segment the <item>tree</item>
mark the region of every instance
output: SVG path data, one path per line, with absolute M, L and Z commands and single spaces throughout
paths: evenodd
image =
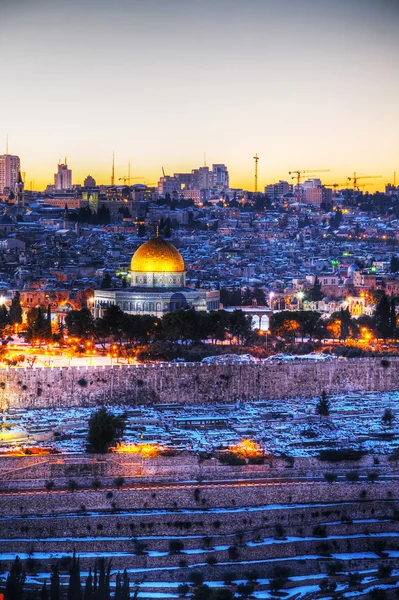
M 125 569 L 122 577 L 119 571 L 116 576 L 116 580 L 115 593 L 114 600 L 130 600 L 129 580 L 128 575 L 126 569 Z
M 79 561 L 76 557 L 76 551 L 74 550 L 72 559 L 72 563 L 69 571 L 70 575 L 68 588 L 67 599 L 70 600 L 81 600 L 82 595 L 81 592 L 80 566 Z
M 376 328 L 379 334 L 385 339 L 387 339 L 391 333 L 391 309 L 390 302 L 385 293 L 381 298 L 376 307 L 374 316 L 375 320 Z
M 60 582 L 59 563 L 57 562 L 51 565 L 50 586 L 50 600 L 60 600 Z
M 321 284 L 317 276 L 316 275 L 315 280 L 313 286 L 308 292 L 307 296 L 310 301 L 319 301 L 323 299 L 323 293 L 321 290 Z
M 330 402 L 325 391 L 323 391 L 319 400 L 316 406 L 316 413 L 320 415 L 320 418 L 326 416 L 324 417 L 329 416 L 330 412 Z
M 85 339 L 89 336 L 94 333 L 94 320 L 91 312 L 88 308 L 84 308 L 80 310 L 72 310 L 68 312 L 65 319 L 65 323 L 68 330 L 68 335 L 81 339 Z
M 112 287 L 112 281 L 111 277 L 109 273 L 105 273 L 105 274 L 101 282 L 100 288 L 103 289 L 108 289 Z
M 108 412 L 106 408 L 102 407 L 91 416 L 89 420 L 88 445 L 88 451 L 99 453 L 105 453 L 111 445 L 122 435 L 125 428 L 125 421 L 123 417 L 113 415 L 112 413 Z
M 84 596 L 84 600 L 95 600 L 94 596 L 93 583 L 93 578 L 91 569 L 90 568 L 89 574 L 86 580 L 85 587 Z
M 19 556 L 16 557 L 12 564 L 9 572 L 7 577 L 5 589 L 5 600 L 23 600 L 23 590 L 26 578 L 26 574 L 24 570 Z
M 40 600 L 48 600 L 48 596 L 47 589 L 46 581 L 45 581 L 41 589 Z
M 9 315 L 10 323 L 13 324 L 18 323 L 22 323 L 22 309 L 20 299 L 20 292 L 16 291 L 11 304 Z
M 390 271 L 391 273 L 395 273 L 399 272 L 399 258 L 397 255 L 393 255 L 391 258 L 390 267 Z
M 381 419 L 383 425 L 387 427 L 391 427 L 394 420 L 395 420 L 395 416 L 390 408 L 386 408 L 383 415 Z
M 2 330 L 10 324 L 10 320 L 9 313 L 5 304 L 1 304 L 0 307 L 0 330 Z

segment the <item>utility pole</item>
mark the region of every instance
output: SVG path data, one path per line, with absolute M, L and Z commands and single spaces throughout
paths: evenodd
M 257 154 L 256 152 L 256 154 L 253 158 L 255 161 L 255 193 L 259 192 L 258 191 L 258 164 L 259 158 Z

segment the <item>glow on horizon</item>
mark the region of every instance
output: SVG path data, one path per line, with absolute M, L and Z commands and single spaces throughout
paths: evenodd
M 156 184 L 164 168 L 167 174 L 189 171 L 202 165 L 205 151 L 208 164 L 223 162 L 229 167 L 231 186 L 254 189 L 254 153 L 260 155 L 258 190 L 278 179 L 289 180 L 288 170 L 329 168 L 331 172 L 319 174 L 325 183 L 345 182 L 353 173 L 383 176 L 379 179 L 363 181 L 371 192 L 384 189 L 399 169 L 399 80 L 396 72 L 399 59 L 399 4 L 394 0 L 335 0 L 202 0 L 201 4 L 183 0 L 121 0 L 92 2 L 88 0 L 3 0 L 0 4 L 0 19 L 3 25 L 0 49 L 5 58 L 2 75 L 1 113 L 0 142 L 9 134 L 9 152 L 20 155 L 27 188 L 42 189 L 52 181 L 59 160 L 67 156 L 74 183 L 81 183 L 89 173 L 101 184 L 110 183 L 112 154 L 115 149 L 116 181 L 127 174 L 128 161 L 135 181 Z

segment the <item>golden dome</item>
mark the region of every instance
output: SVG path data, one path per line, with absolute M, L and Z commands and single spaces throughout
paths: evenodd
M 130 270 L 133 272 L 172 272 L 177 273 L 185 271 L 184 261 L 180 253 L 171 243 L 166 241 L 158 237 L 150 240 L 141 245 L 136 251 L 132 257 Z

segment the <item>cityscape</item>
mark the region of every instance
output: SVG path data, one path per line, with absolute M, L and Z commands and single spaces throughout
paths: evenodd
M 0 134 L 0 600 L 236 600 L 390 599 L 399 598 L 399 217 L 398 8 L 397 2 L 300 0 L 129 1 L 51 0 L 0 2 L 0 20 L 5 25 L 0 44 L 5 60 Z

